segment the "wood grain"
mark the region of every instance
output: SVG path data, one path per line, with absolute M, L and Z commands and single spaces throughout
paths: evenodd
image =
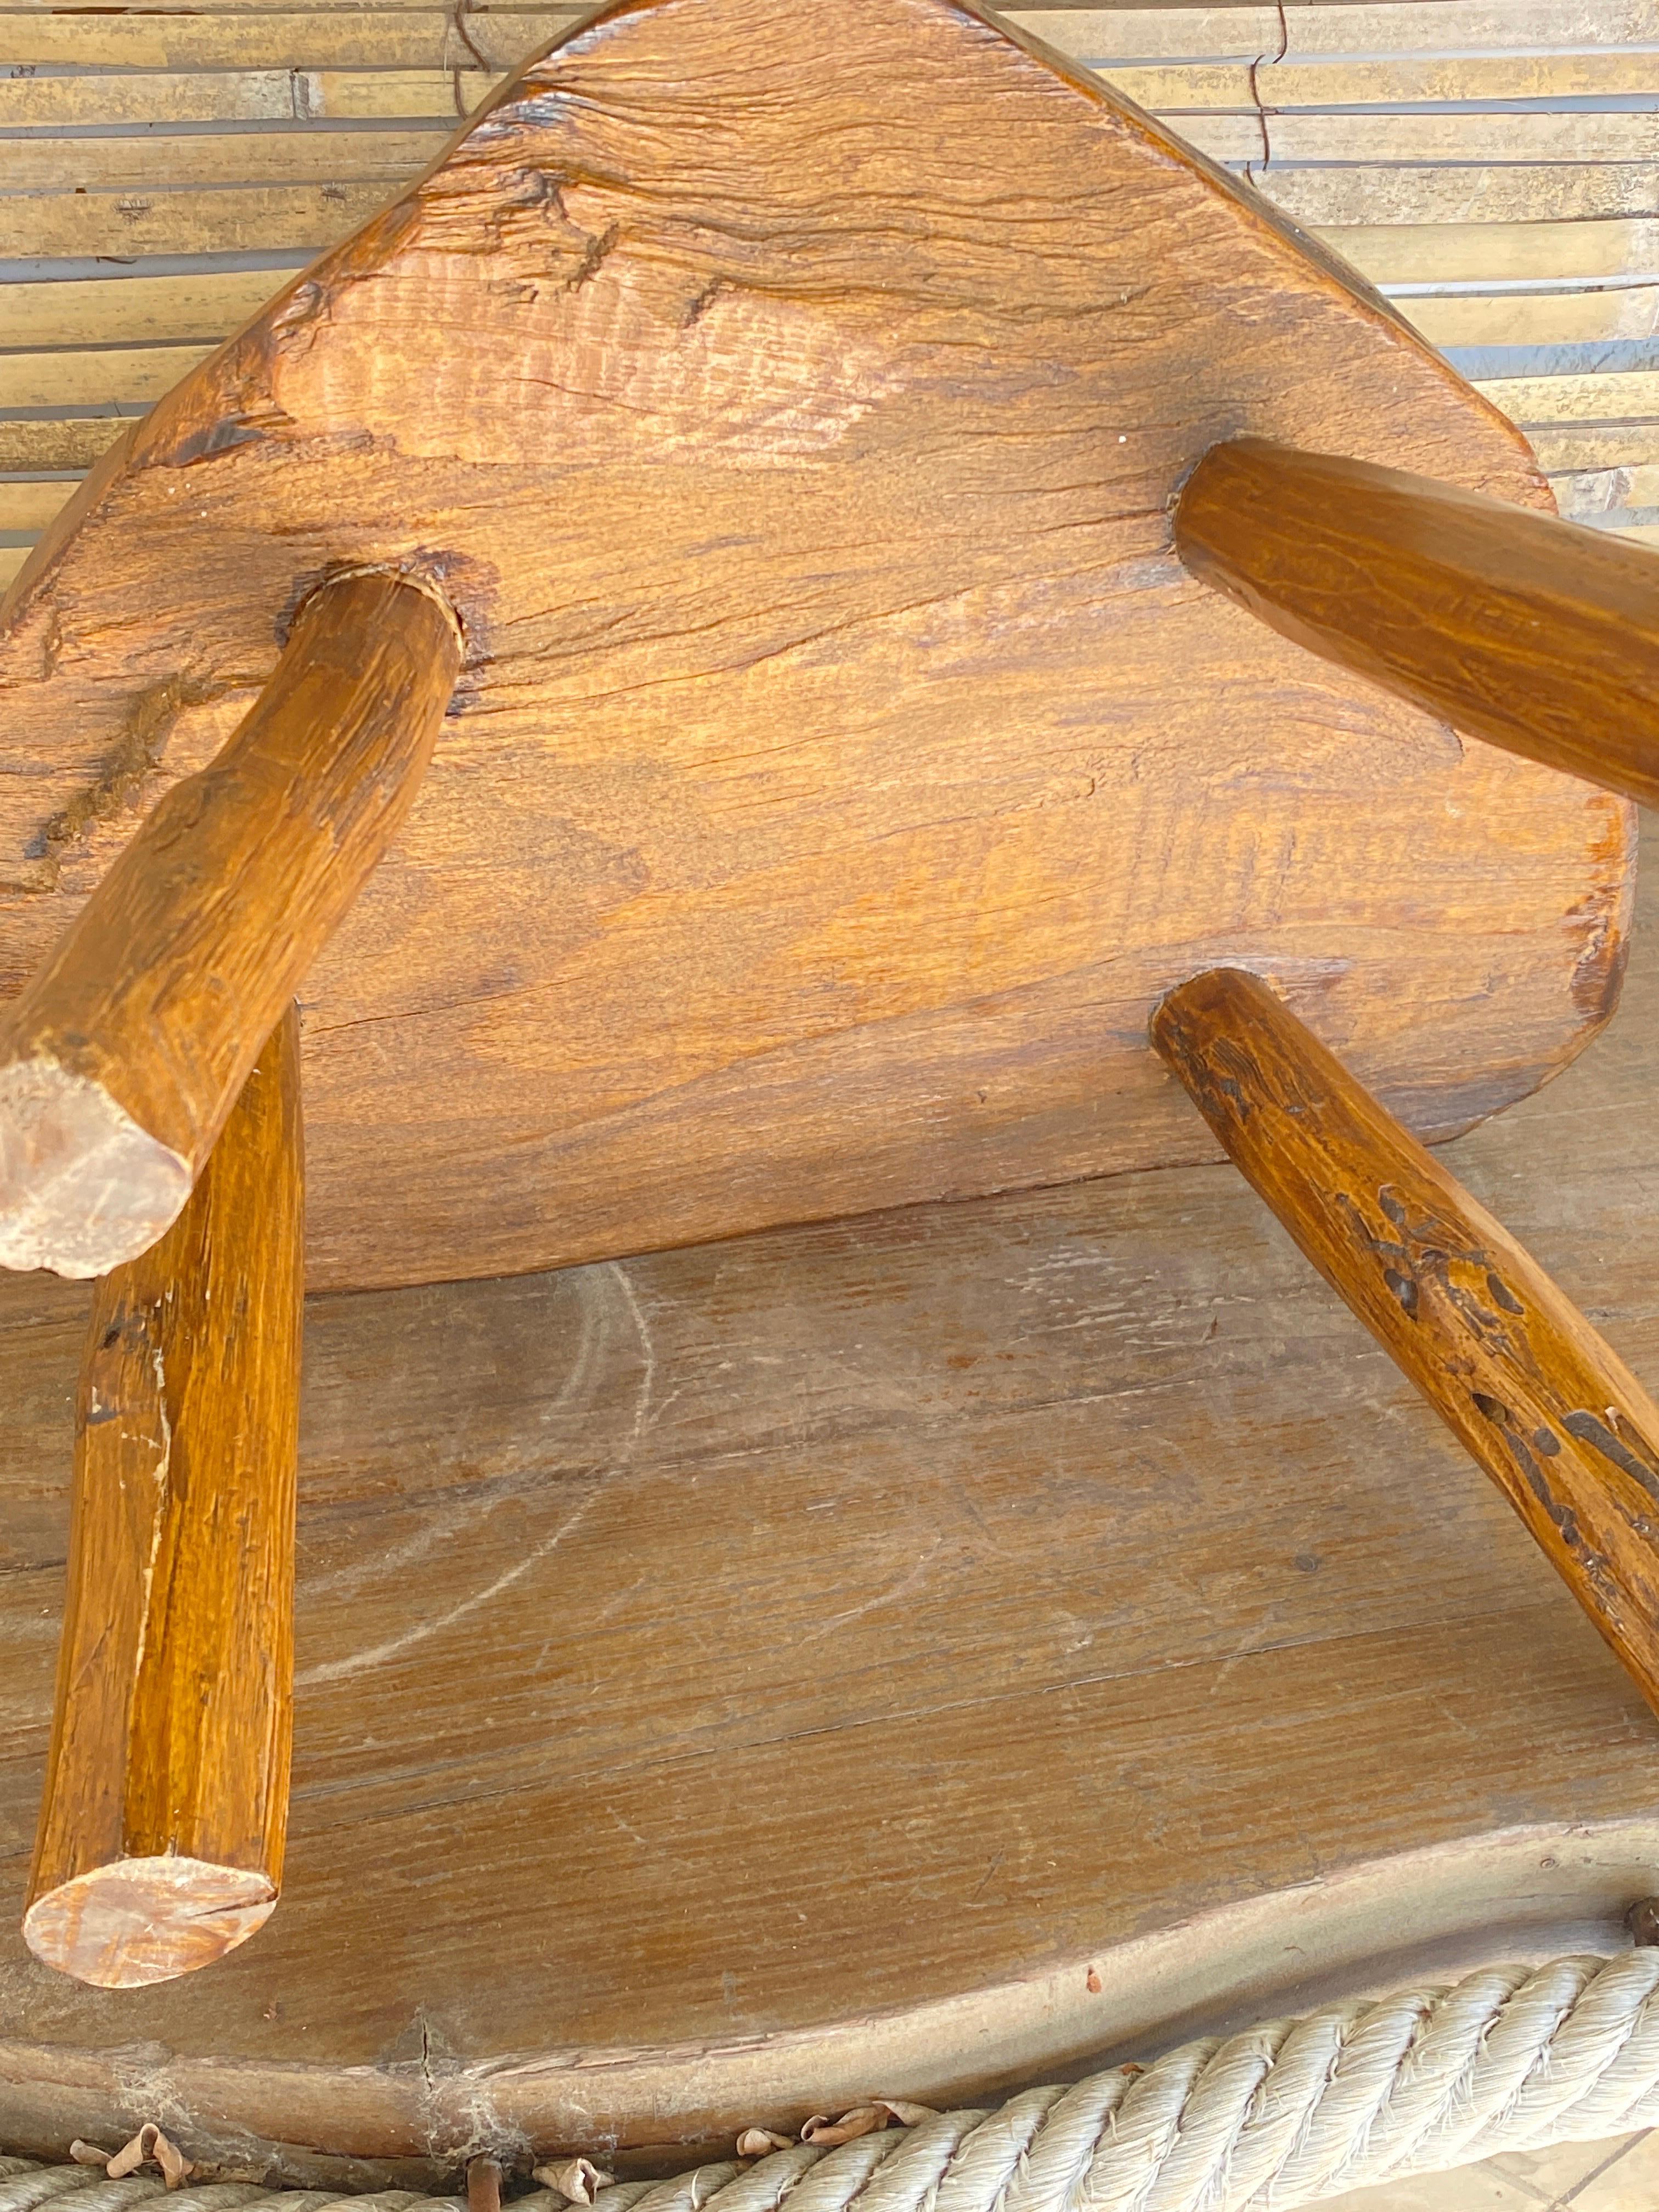
M 0 2140 L 46 2152 L 166 2104 L 192 2155 L 329 2187 L 453 2183 L 468 2146 L 729 2154 L 732 2130 L 884 2092 L 945 2105 L 1350 1995 L 1449 1978 L 1474 1965 L 1613 1948 L 1659 1857 L 1653 1717 L 1504 1500 L 1226 1164 L 799 1229 L 564 1273 L 308 1301 L 297 1594 L 295 1785 L 283 1904 L 258 1939 L 191 1982 L 102 1994 L 47 1973 L 15 1935 L 49 1731 L 85 1288 L 40 1277 L 0 1279 Z M 1638 1372 L 1659 1372 L 1653 1193 L 1659 1190 L 1659 878 L 1644 884 L 1621 1013 L 1561 1079 L 1444 1155 Z
M 275 1021 L 407 814 L 453 690 L 462 648 L 453 616 L 434 589 L 388 571 L 350 572 L 323 583 L 302 602 L 276 670 L 222 753 L 160 803 L 0 1025 L 0 1261 L 82 1276 L 100 1273 L 143 1252 L 177 1218 Z M 141 728 L 129 759 L 111 765 L 130 787 L 149 765 Z M 71 819 L 57 834 L 68 843 L 83 826 Z M 125 795 L 113 781 L 106 805 Z
M 1659 560 L 1603 532 L 1527 512 L 1393 469 L 1247 439 L 1220 444 L 1202 459 L 1182 489 L 1176 512 L 1176 545 L 1188 570 L 1302 646 L 1367 676 L 1464 730 L 1540 763 L 1646 802 L 1659 799 Z
M 1234 1161 L 1313 1262 L 1496 1482 L 1650 1703 L 1659 1704 L 1659 1406 L 1534 1261 L 1357 1082 L 1260 976 L 1222 968 L 1205 972 L 1169 994 L 1152 1018 L 1152 1038 Z
M 1272 638 L 1185 578 L 1170 553 L 1167 501 L 1206 447 L 1240 429 L 1385 459 L 1404 444 L 1448 480 L 1541 506 L 1548 498 L 1520 441 L 1348 272 L 1132 106 L 944 1 L 665 0 L 609 14 L 538 62 L 383 218 L 315 265 L 160 406 L 77 498 L 9 604 L 0 659 L 0 986 L 19 988 L 155 796 L 213 754 L 271 665 L 273 629 L 299 579 L 330 559 L 439 562 L 478 652 L 409 824 L 306 987 L 312 1267 L 318 1285 L 430 1279 L 710 1237 L 773 1222 L 1170 1161 L 1200 1142 L 1144 1039 L 1159 993 L 1220 956 L 1285 959 L 1319 979 L 1357 1064 L 1414 1126 L 1441 1134 L 1517 1097 L 1569 1058 L 1610 1006 L 1626 899 L 1628 820 L 1616 805 L 1477 746 Z M 186 679 L 216 694 L 169 713 L 153 771 L 47 873 L 36 857 L 43 825 L 100 781 L 135 717 Z M 839 149 L 823 178 L 802 170 L 802 137 Z
M 82 1983 L 125 1990 L 192 1972 L 247 1940 L 270 1915 L 282 1883 L 290 1753 L 295 1517 L 301 1325 L 303 1190 L 297 1014 L 290 1005 L 271 1034 L 181 1218 L 152 1252 L 102 1279 L 94 1297 L 78 1391 L 70 1556 L 52 1736 L 22 1933 L 37 1959 Z

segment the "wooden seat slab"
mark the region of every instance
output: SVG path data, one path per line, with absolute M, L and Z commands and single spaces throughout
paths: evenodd
M 541 1277 L 311 1300 L 301 1463 L 295 1784 L 283 1903 L 256 1940 L 189 1981 L 133 1991 L 90 1991 L 39 1966 L 16 1932 L 49 1725 L 83 1289 L 30 1278 L 0 1289 L 3 1765 L 0 1788 L 0 2141 L 47 2152 L 162 2114 L 195 2154 L 306 2179 L 445 2179 L 468 2146 L 727 2149 L 739 2124 L 787 2124 L 874 2094 L 963 2100 L 1215 2027 L 1480 1963 L 1619 1944 L 1625 1908 L 1654 1887 L 1656 1722 L 1504 1503 L 1228 1167 L 1201 1167 L 802 1230 Z M 1647 1376 L 1659 1372 L 1651 1274 L 1659 899 L 1649 896 L 1622 1019 L 1563 1081 L 1447 1154 Z
M 1218 962 L 1259 967 L 1413 1127 L 1440 1136 L 1525 1094 L 1565 1061 L 1609 1012 L 1622 949 L 1631 827 L 1620 803 L 1487 750 L 1275 638 L 1183 574 L 1170 552 L 1170 497 L 1207 446 L 1239 430 L 1412 468 L 1522 503 L 1548 500 L 1520 438 L 1370 294 L 1259 200 L 1097 82 L 953 0 L 634 0 L 604 13 L 530 66 L 397 204 L 288 287 L 112 452 L 18 579 L 0 640 L 0 987 L 19 988 L 158 795 L 212 757 L 271 672 L 291 608 L 339 564 L 387 563 L 441 589 L 465 626 L 468 669 L 412 816 L 305 990 L 311 1279 L 321 1288 L 487 1275 L 881 1206 L 1209 1157 L 1213 1143 L 1145 1042 L 1149 1009 L 1171 983 Z

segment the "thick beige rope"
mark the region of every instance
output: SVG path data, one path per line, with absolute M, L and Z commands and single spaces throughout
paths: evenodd
M 1611 1960 L 1571 1956 L 1540 1967 L 1484 1970 L 1455 1986 L 1327 2007 L 1307 2016 L 1188 2044 L 1144 2068 L 1121 2067 L 1066 2087 L 1030 2089 L 994 2110 L 943 2112 L 835 2145 L 799 2142 L 751 2160 L 703 2166 L 670 2180 L 602 2186 L 592 2200 L 598 2212 L 776 2212 L 787 2197 L 790 2212 L 1287 2212 L 1356 2187 L 1568 2140 L 1593 2140 L 1659 2124 L 1659 1948 L 1641 1948 Z M 101 2168 L 0 2159 L 0 2212 L 30 2212 L 72 2194 L 72 2212 L 125 2212 L 166 2190 L 159 2176 L 108 2179 Z M 359 2198 L 225 2182 L 174 2190 L 167 2212 L 465 2212 L 465 2199 L 392 2191 Z M 568 2196 L 545 2188 L 513 2201 L 507 2212 L 565 2212 Z

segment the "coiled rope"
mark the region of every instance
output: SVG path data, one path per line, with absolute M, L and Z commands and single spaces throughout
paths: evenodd
M 776 2212 L 787 2198 L 791 2212 L 1285 2212 L 1357 2187 L 1569 2140 L 1595 2140 L 1659 2124 L 1659 1949 L 1642 1948 L 1610 1960 L 1575 1955 L 1541 1966 L 1484 1969 L 1452 1987 L 1334 2004 L 1305 2016 L 1187 2044 L 1144 2068 L 1122 2066 L 1066 2086 L 1029 2089 L 995 2109 L 948 2112 L 829 2146 L 805 2141 L 755 2159 L 702 2166 L 667 2180 L 619 2183 L 597 2190 L 594 2212 Z M 222 2181 L 175 2189 L 167 2212 L 466 2212 L 466 2199 L 398 2191 L 356 2197 Z M 73 2212 L 124 2212 L 165 2191 L 162 2179 L 143 2173 L 111 2181 L 100 2168 L 0 2159 L 0 2212 L 31 2212 L 73 2194 Z M 514 2200 L 508 2212 L 565 2212 L 571 2193 L 543 2189 Z

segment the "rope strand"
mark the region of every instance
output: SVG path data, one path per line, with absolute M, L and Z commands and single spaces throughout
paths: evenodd
M 1190 2043 L 1143 2068 L 1119 2067 L 1067 2087 L 1027 2089 L 994 2110 L 948 2112 L 834 2145 L 799 2142 L 753 2160 L 708 2165 L 664 2181 L 618 2183 L 597 2190 L 592 2212 L 1288 2212 L 1361 2186 L 1559 2142 L 1595 2139 L 1659 2124 L 1659 1948 L 1640 1948 L 1611 1960 L 1571 1956 L 1539 1967 L 1486 1969 L 1448 1989 L 1408 1990 L 1376 2002 L 1336 2003 L 1304 2017 Z M 175 2188 L 145 2172 L 112 2181 L 97 2167 L 0 2158 L 0 2212 L 135 2212 L 167 2193 L 167 2212 L 466 2212 L 466 2198 L 392 2191 L 358 2197 L 228 2182 Z M 544 2188 L 512 2202 L 506 2212 L 568 2212 L 566 2197 Z

